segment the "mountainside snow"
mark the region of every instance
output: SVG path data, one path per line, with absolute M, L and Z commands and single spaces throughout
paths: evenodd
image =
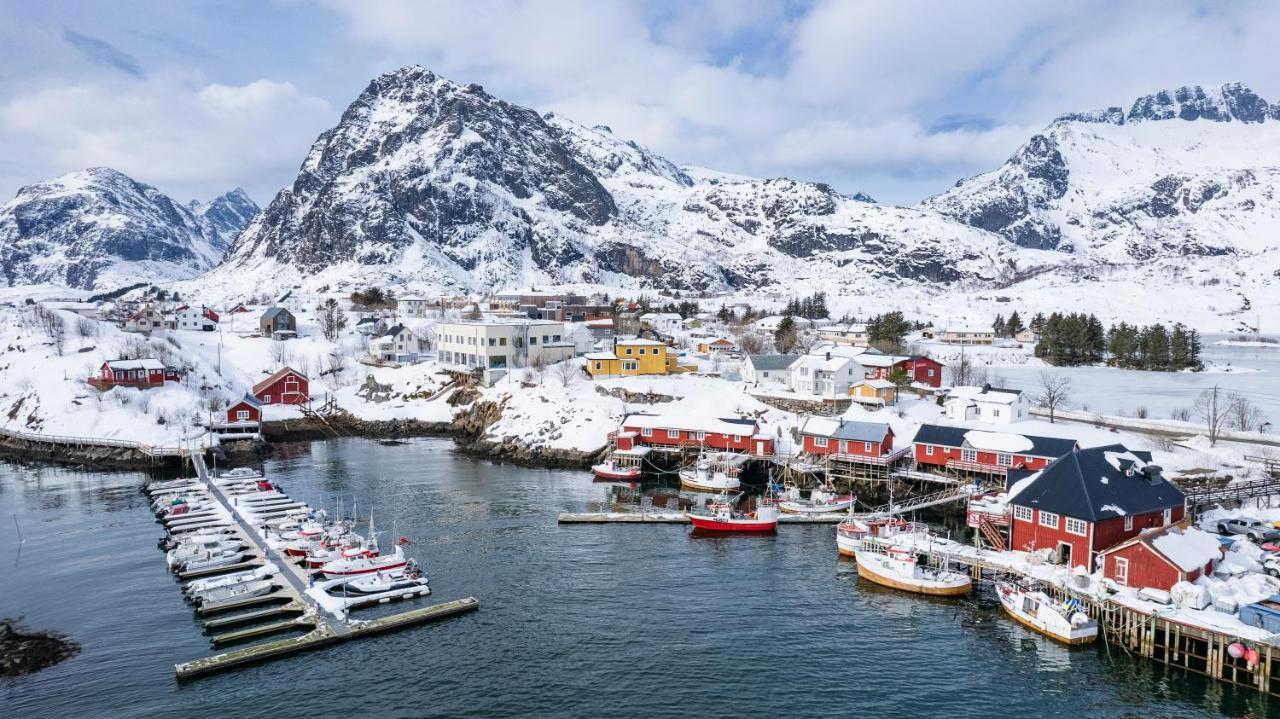
M 214 266 L 245 217 L 257 208 L 242 191 L 232 192 L 192 211 L 153 188 L 110 168 L 92 168 L 21 188 L 15 198 L 0 208 L 0 270 L 7 285 L 50 283 L 81 289 L 122 286 L 140 281 L 158 281 L 190 278 Z

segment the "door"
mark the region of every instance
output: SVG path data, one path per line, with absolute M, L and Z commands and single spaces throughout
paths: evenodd
M 759 456 L 765 455 L 765 443 L 762 441 L 756 441 L 756 449 L 755 453 Z
M 1116 583 L 1127 587 L 1128 571 L 1128 561 L 1126 558 L 1114 557 L 1114 579 Z
M 1071 566 L 1072 544 L 1064 541 L 1058 541 L 1057 552 L 1061 564 L 1067 566 Z

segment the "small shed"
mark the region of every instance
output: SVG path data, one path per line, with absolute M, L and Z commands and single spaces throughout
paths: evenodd
M 260 318 L 260 336 L 284 339 L 296 336 L 297 332 L 297 322 L 295 317 L 287 308 L 273 307 L 267 309 Z
M 226 414 L 226 423 L 239 423 L 252 422 L 256 423 L 261 421 L 261 402 L 251 394 L 246 394 L 242 399 L 228 407 Z
M 1169 591 L 1173 585 L 1181 581 L 1193 582 L 1200 577 L 1211 573 L 1217 561 L 1222 558 L 1223 546 L 1216 536 L 1194 527 L 1184 521 L 1170 526 L 1151 529 L 1101 552 L 1098 559 L 1105 577 L 1122 586 L 1140 588 L 1147 587 Z

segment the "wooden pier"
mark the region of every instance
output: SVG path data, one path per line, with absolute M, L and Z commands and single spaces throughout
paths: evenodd
M 687 514 L 674 512 L 598 512 L 594 513 L 559 513 L 558 524 L 599 524 L 622 523 L 677 524 L 689 524 Z M 781 524 L 836 524 L 848 518 L 848 512 L 803 515 L 793 514 L 780 514 L 777 521 Z

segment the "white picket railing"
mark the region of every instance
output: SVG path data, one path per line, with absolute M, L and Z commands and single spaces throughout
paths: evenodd
M 0 437 L 7 437 L 23 441 L 82 447 L 100 447 L 130 449 L 152 457 L 181 456 L 189 455 L 196 449 L 202 451 L 207 448 L 207 442 L 193 442 L 188 446 L 157 446 L 129 440 L 81 437 L 41 434 L 0 428 Z

